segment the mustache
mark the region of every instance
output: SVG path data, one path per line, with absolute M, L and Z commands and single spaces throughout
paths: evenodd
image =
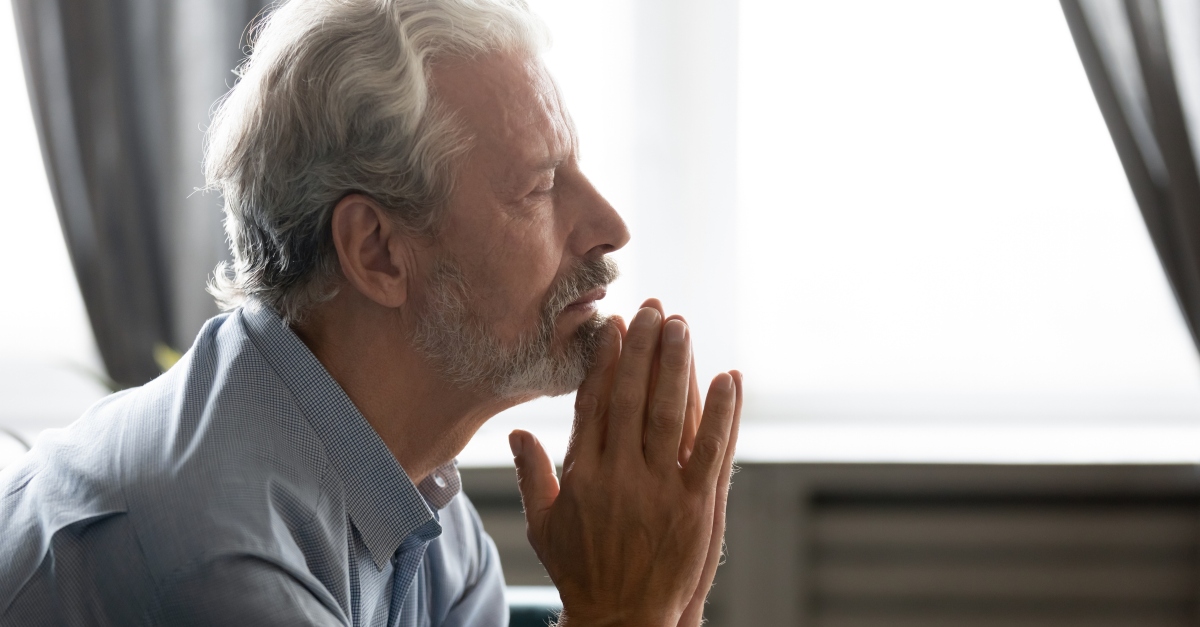
M 546 315 L 550 317 L 556 316 L 572 303 L 588 292 L 598 288 L 605 288 L 619 277 L 619 270 L 615 261 L 607 256 L 582 261 L 557 282 L 552 291 L 545 308 Z

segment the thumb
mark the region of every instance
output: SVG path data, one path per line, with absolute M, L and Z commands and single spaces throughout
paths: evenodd
M 559 493 L 559 485 L 552 461 L 539 441 L 530 433 L 520 430 L 514 430 L 508 438 L 514 457 L 519 487 L 527 521 L 531 531 L 541 528 L 541 524 Z

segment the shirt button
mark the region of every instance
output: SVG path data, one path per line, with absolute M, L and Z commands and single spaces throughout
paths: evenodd
M 447 484 L 446 480 L 439 474 L 434 474 L 433 476 L 434 482 L 437 486 L 441 488 L 446 488 Z

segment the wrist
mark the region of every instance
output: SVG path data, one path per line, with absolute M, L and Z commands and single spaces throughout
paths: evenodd
M 599 612 L 576 612 L 563 608 L 554 627 L 676 627 L 678 620 L 671 620 L 667 617 L 659 616 L 638 615 L 628 612 L 617 610 L 605 613 Z

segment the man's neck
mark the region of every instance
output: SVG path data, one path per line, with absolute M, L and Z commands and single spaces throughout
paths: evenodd
M 397 311 L 362 302 L 363 298 L 344 289 L 337 297 L 319 306 L 294 330 L 341 387 L 388 447 L 414 484 L 419 483 L 435 469 L 457 456 L 484 422 L 496 414 L 527 399 L 499 399 L 448 384 L 413 347 L 409 327 Z

